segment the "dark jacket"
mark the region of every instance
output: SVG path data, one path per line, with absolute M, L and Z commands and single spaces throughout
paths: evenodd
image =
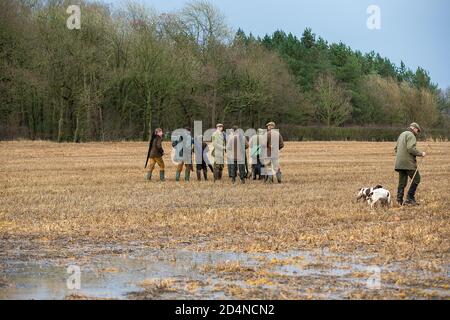
M 164 152 L 163 148 L 162 147 L 162 139 L 159 135 L 155 136 L 152 142 L 149 158 L 159 158 L 163 156 Z

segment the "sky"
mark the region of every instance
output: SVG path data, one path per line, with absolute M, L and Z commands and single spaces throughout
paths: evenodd
M 299 0 L 208 0 L 213 4 L 225 15 L 227 23 L 235 32 L 240 26 L 247 34 L 251 32 L 254 36 L 262 36 L 272 33 L 277 30 L 282 30 L 300 37 L 306 27 L 310 27 L 315 34 L 322 37 L 330 43 L 341 41 L 355 50 L 359 50 L 364 53 L 374 51 L 389 59 L 398 66 L 402 60 L 414 72 L 419 65 L 429 71 L 432 81 L 438 84 L 440 88 L 450 87 L 450 0 Z M 188 0 L 133 0 L 155 9 L 159 12 L 173 12 L 182 8 Z M 370 30 L 367 26 L 367 21 L 370 15 L 366 11 L 370 5 L 377 5 L 380 10 L 380 29 Z M 119 4 L 124 0 L 105 0 L 106 3 Z

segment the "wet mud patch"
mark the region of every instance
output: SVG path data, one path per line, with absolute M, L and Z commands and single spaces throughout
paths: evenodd
M 187 250 L 158 250 L 137 246 L 133 248 L 111 247 L 86 254 L 74 251 L 72 256 L 47 258 L 17 259 L 11 256 L 3 262 L 0 271 L 0 299 L 324 299 L 369 298 L 373 299 L 394 298 L 421 298 L 450 299 L 448 274 L 443 269 L 433 270 L 425 274 L 420 269 L 407 267 L 407 263 L 392 263 L 382 266 L 371 265 L 372 256 L 355 255 L 351 256 L 323 251 L 297 251 L 256 253 L 220 252 L 199 252 Z M 79 269 L 79 288 L 73 288 L 74 266 Z

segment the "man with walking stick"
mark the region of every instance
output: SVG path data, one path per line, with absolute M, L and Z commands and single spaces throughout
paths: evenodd
M 399 174 L 399 180 L 397 196 L 397 202 L 400 206 L 404 205 L 419 206 L 415 199 L 415 194 L 421 178 L 418 170 L 417 157 L 424 157 L 426 156 L 425 152 L 419 151 L 416 147 L 417 141 L 416 137 L 420 134 L 421 130 L 420 126 L 416 123 L 411 123 L 408 129 L 399 135 L 395 149 L 396 155 L 395 169 Z M 406 201 L 403 202 L 404 192 L 408 182 L 408 177 L 411 178 L 411 182 Z

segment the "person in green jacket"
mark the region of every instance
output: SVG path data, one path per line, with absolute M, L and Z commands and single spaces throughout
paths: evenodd
M 412 123 L 409 127 L 409 129 L 400 134 L 395 148 L 396 156 L 395 169 L 399 174 L 399 179 L 397 195 L 397 202 L 400 206 L 405 205 L 418 205 L 415 199 L 415 194 L 421 179 L 417 166 L 417 162 L 416 157 L 424 157 L 426 156 L 425 152 L 419 151 L 416 147 L 417 141 L 416 137 L 420 134 L 421 130 L 420 126 L 416 123 Z M 405 202 L 403 202 L 404 192 L 408 182 L 408 177 L 413 179 Z

